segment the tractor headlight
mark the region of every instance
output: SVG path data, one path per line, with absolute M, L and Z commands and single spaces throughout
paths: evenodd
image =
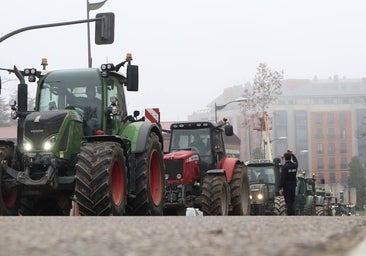
M 251 201 L 252 199 L 253 198 L 251 194 L 250 193 L 249 197 Z
M 181 179 L 182 177 L 182 175 L 181 174 L 177 174 L 176 177 L 177 179 Z
M 54 145 L 55 144 L 57 139 L 57 135 L 53 135 L 47 139 L 43 144 L 43 150 L 47 151 L 51 150 Z
M 31 142 L 26 139 L 24 139 L 23 144 L 23 148 L 24 150 L 29 152 L 30 151 L 33 149 L 33 146 Z
M 263 198 L 263 194 L 259 193 L 257 196 L 257 199 L 262 200 Z
M 165 174 L 165 180 L 168 180 L 169 178 L 169 174 Z

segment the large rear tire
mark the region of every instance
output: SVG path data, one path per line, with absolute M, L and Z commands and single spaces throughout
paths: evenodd
M 127 169 L 125 157 L 121 145 L 114 142 L 93 142 L 89 143 L 84 143 L 81 148 L 76 165 L 76 176 L 75 197 L 78 211 L 77 215 L 88 216 L 107 216 L 112 215 L 117 216 L 124 215 L 125 211 L 127 189 L 126 172 Z
M 276 196 L 275 198 L 274 205 L 274 209 L 273 214 L 279 216 L 287 215 L 287 210 L 286 203 L 284 197 L 285 196 Z
M 162 147 L 157 134 L 152 132 L 149 136 L 146 142 L 145 151 L 142 153 L 136 155 L 136 168 L 135 172 L 136 178 L 136 184 L 135 197 L 128 198 L 127 211 L 128 215 L 148 215 L 159 216 L 163 215 L 164 192 L 165 188 L 164 181 L 164 168 Z
M 243 165 L 237 164 L 235 167 L 232 180 L 230 183 L 232 210 L 230 211 L 230 215 L 250 215 L 250 200 L 249 196 L 250 192 L 249 184 L 249 180 L 247 172 Z
M 203 178 L 201 199 L 203 215 L 227 216 L 229 211 L 229 186 L 224 175 L 216 175 L 206 174 Z
M 18 212 L 20 204 L 20 198 L 21 196 L 20 191 L 20 187 L 15 185 L 15 181 L 11 176 L 7 174 L 5 169 L 2 165 L 6 163 L 7 166 L 11 166 L 12 159 L 14 150 L 14 147 L 10 145 L 0 145 L 0 215 L 18 215 Z

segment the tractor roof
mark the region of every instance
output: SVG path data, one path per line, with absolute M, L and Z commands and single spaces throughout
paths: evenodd
M 195 129 L 210 128 L 214 128 L 215 126 L 210 122 L 178 122 L 180 123 L 175 123 L 171 124 L 170 129 Z
M 272 166 L 274 165 L 273 161 L 265 159 L 256 159 L 254 160 L 249 160 L 245 162 L 245 165 L 248 166 Z

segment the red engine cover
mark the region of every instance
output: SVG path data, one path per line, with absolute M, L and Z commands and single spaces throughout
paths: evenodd
M 171 173 L 176 173 L 180 170 L 172 170 L 174 165 L 170 165 L 169 162 L 174 162 L 182 161 L 182 179 L 177 179 L 174 175 L 170 175 L 166 182 L 167 184 L 176 183 L 184 183 L 182 184 L 194 183 L 194 181 L 199 180 L 201 175 L 200 166 L 200 161 L 198 153 L 194 151 L 177 151 L 173 152 L 164 155 L 164 160 L 166 164 L 166 169 L 167 167 L 166 173 L 170 174 Z

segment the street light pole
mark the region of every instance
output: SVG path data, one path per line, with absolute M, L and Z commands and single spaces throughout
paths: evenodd
M 270 160 L 272 160 L 273 156 L 272 155 L 272 145 L 271 147 L 272 142 L 280 140 L 285 140 L 288 138 L 286 137 L 280 137 L 273 139 L 263 140 L 264 144 L 264 158 L 266 158 L 266 146 L 268 143 L 268 155 Z
M 220 105 L 218 106 L 215 101 L 215 121 L 217 124 L 217 111 L 222 109 L 226 107 L 228 104 L 236 102 L 242 102 L 247 101 L 247 98 L 240 98 L 233 100 L 226 103 L 222 105 Z

